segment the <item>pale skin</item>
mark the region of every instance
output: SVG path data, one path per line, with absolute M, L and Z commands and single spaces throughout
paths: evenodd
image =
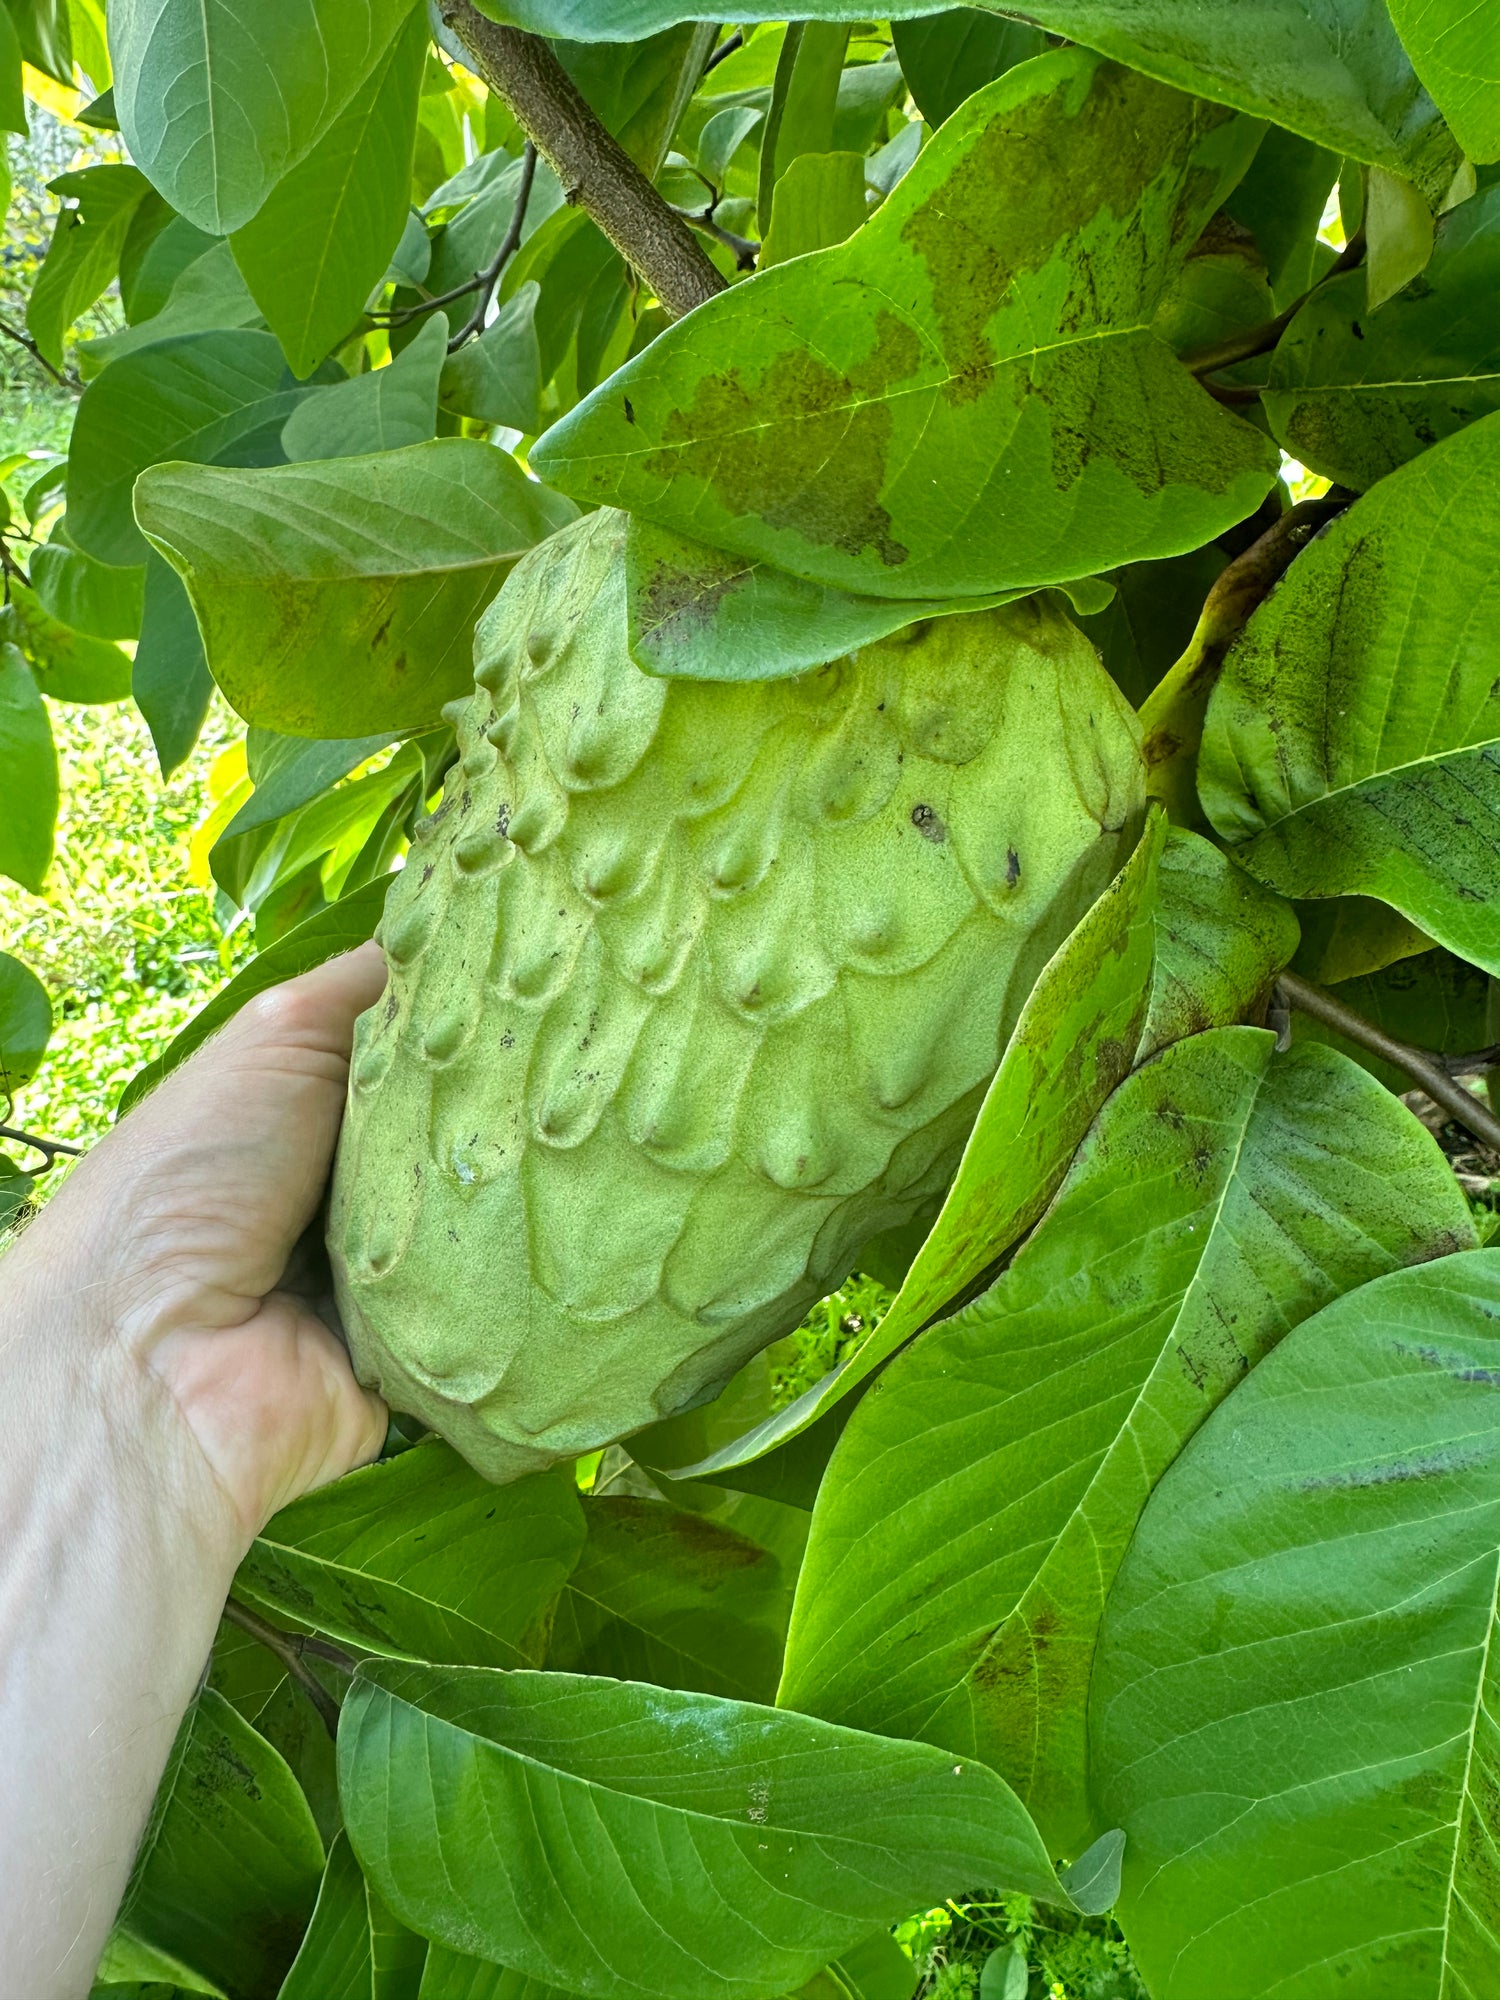
M 75 2000 L 88 1993 L 178 1723 L 200 1680 L 234 1571 L 261 1526 L 281 1506 L 376 1456 L 386 1433 L 385 1406 L 356 1383 L 342 1345 L 306 1304 L 278 1288 L 292 1248 L 319 1207 L 342 1114 L 353 1020 L 380 995 L 385 972 L 371 945 L 257 998 L 102 1141 L 0 1260 L 0 1720 L 0 1954 L 8 1989 L 31 2000 Z

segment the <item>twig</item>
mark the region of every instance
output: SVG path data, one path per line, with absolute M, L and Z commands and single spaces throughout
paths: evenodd
M 0 317 L 0 333 L 19 345 L 63 387 L 76 393 L 82 385 L 62 371 L 43 354 L 33 338 Z
M 707 75 L 721 63 L 744 46 L 743 31 L 737 29 L 732 33 L 713 51 L 705 65 L 703 75 Z
M 1320 1021 L 1402 1071 L 1453 1118 L 1490 1149 L 1500 1152 L 1500 1120 L 1452 1077 L 1439 1056 L 1391 1037 L 1375 1024 L 1330 993 L 1290 972 L 1282 973 L 1277 984 L 1286 1003 Z
M 603 125 L 543 38 L 489 20 L 468 0 L 436 0 L 441 21 L 469 50 L 473 68 L 505 105 L 558 176 L 568 201 L 581 207 L 649 286 L 670 317 L 680 317 L 727 287 L 726 281 L 695 237 L 691 226 L 667 201 Z
M 289 1675 L 304 1691 L 318 1712 L 330 1735 L 336 1738 L 340 1713 L 339 1704 L 307 1666 L 304 1655 L 310 1653 L 326 1659 L 348 1672 L 354 1672 L 357 1663 L 353 1657 L 328 1644 L 284 1631 L 272 1625 L 231 1597 L 224 1606 L 223 1616 L 226 1621 L 238 1626 L 279 1659 Z
M 737 269 L 748 272 L 755 270 L 762 243 L 735 234 L 718 223 L 715 216 L 716 201 L 701 212 L 678 211 L 692 227 L 710 236 L 733 252 Z
M 54 1140 L 0 1124 L 0 1140 L 18 1143 L 42 1153 L 46 1161 L 41 1171 L 49 1172 L 58 1155 L 82 1157 L 86 1148 Z
M 494 259 L 476 278 L 478 298 L 473 311 L 463 327 L 448 342 L 448 353 L 453 354 L 473 336 L 483 330 L 489 306 L 500 278 L 520 244 L 528 206 L 534 182 L 538 156 L 536 147 L 528 138 L 523 149 L 521 173 L 513 212 L 504 237 Z
M 1182 356 L 1183 365 L 1196 375 L 1203 376 L 1256 357 L 1273 349 L 1293 319 L 1311 297 L 1332 279 L 1355 267 L 1362 261 L 1365 251 L 1365 233 L 1360 229 L 1353 236 L 1336 262 L 1321 279 L 1274 318 Z M 1260 393 L 1258 388 L 1242 399 L 1248 401 Z

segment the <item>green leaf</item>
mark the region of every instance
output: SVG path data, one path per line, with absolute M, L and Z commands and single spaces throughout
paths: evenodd
M 757 264 L 760 269 L 845 242 L 862 226 L 867 216 L 864 156 L 851 150 L 799 154 L 776 183 L 769 226 Z
M 1011 602 L 1030 593 L 1022 589 L 940 600 L 868 598 L 806 581 L 765 562 L 748 562 L 631 517 L 626 542 L 628 632 L 632 658 L 649 673 L 692 679 L 757 681 L 796 675 L 932 617 L 967 613 Z M 1078 611 L 1097 611 L 1108 599 L 1110 586 L 1090 577 L 1061 586 Z
M 174 279 L 161 310 L 114 333 L 80 343 L 76 351 L 81 372 L 87 380 L 97 376 L 110 364 L 181 335 L 264 328 L 263 318 L 241 275 L 228 241 L 219 240 L 186 263 Z M 285 387 L 296 387 L 289 376 Z
M 237 1573 L 235 1588 L 273 1616 L 286 1616 L 369 1652 L 456 1665 L 511 1667 L 532 1663 L 544 1615 L 567 1579 L 584 1544 L 584 1519 L 570 1466 L 497 1488 L 477 1475 L 446 1445 L 429 1439 L 385 1463 L 365 1468 L 286 1507 L 263 1529 Z
M 704 1479 L 767 1454 L 829 1414 L 963 1288 L 1015 1243 L 1044 1210 L 1095 1113 L 1129 1070 L 1145 1020 L 1154 951 L 1154 913 L 1158 867 L 1167 832 L 1163 817 L 1153 814 L 1133 856 L 1040 973 L 990 1086 L 941 1211 L 884 1319 L 860 1348 L 820 1383 L 744 1436 L 674 1476 Z
M 58 764 L 48 714 L 37 683 L 22 653 L 12 644 L 0 643 L 0 872 L 40 895 L 51 862 L 58 803 Z
M 1130 565 L 1110 572 L 1105 580 L 1114 587 L 1114 596 L 1098 612 L 1079 606 L 1084 631 L 1098 649 L 1112 677 L 1132 706 L 1139 708 L 1189 644 L 1209 590 L 1225 566 L 1225 553 L 1214 544 L 1166 561 Z
M 846 591 L 906 597 L 975 594 L 1072 578 L 1112 564 L 1192 548 L 1253 509 L 1272 481 L 1268 443 L 1214 403 L 1147 327 L 1192 238 L 1248 161 L 1255 128 L 1074 49 L 1022 67 L 980 93 L 951 118 L 871 221 L 848 243 L 738 285 L 669 330 L 545 435 L 531 455 L 534 469 L 584 500 L 614 502 L 663 526 Z M 1046 204 L 1037 203 L 1039 155 L 1057 159 Z
M 1313 284 L 1319 255 L 1332 259 L 1334 251 L 1318 244 L 1317 234 L 1327 199 L 1339 177 L 1340 161 L 1336 154 L 1284 129 L 1268 129 L 1247 174 L 1225 203 L 1227 214 L 1251 232 L 1266 269 L 1277 307 L 1283 307 Z
M 1495 1932 L 1495 1625 L 1500 1513 L 1500 1440 L 1492 1401 L 1500 1370 L 1500 1253 L 1479 1250 L 1375 1281 L 1300 1326 L 1213 1417 L 1154 1494 L 1110 1598 L 1092 1696 L 1092 1736 L 1102 1804 L 1129 1828 L 1122 1915 L 1143 1975 L 1159 2000 L 1254 1991 L 1422 1999 L 1493 1991 L 1500 1968 Z
M 429 441 L 436 432 L 439 382 L 445 365 L 448 330 L 446 317 L 438 312 L 423 324 L 414 338 L 386 365 L 318 390 L 298 403 L 282 430 L 282 448 L 293 462 L 360 456 L 396 450 Z
M 442 366 L 439 397 L 446 410 L 532 435 L 541 429 L 542 362 L 535 321 L 542 286 L 528 280 L 505 302 L 481 334 L 451 355 Z
M 1494 638 L 1500 616 L 1500 580 L 1492 554 L 1500 533 L 1500 417 L 1499 413 L 1442 442 L 1386 479 L 1306 546 L 1231 649 L 1208 709 L 1197 779 L 1204 809 L 1242 866 L 1286 896 L 1372 895 L 1392 905 L 1434 939 L 1492 972 L 1500 972 L 1500 662 Z
M 188 586 L 215 681 L 248 721 L 291 735 L 340 736 L 431 726 L 446 701 L 470 690 L 474 623 L 521 553 L 577 515 L 573 505 L 527 477 L 510 455 L 476 439 L 440 439 L 398 451 L 247 471 L 164 464 L 144 473 L 135 492 L 138 517 L 154 546 L 171 561 Z
M 1368 1278 L 1475 1242 L 1466 1202 L 1428 1132 L 1361 1069 L 1330 1051 L 1306 1046 L 1279 1057 L 1266 1031 L 1226 1027 L 1180 1042 L 1133 1075 L 1106 1105 L 1046 1218 L 994 1287 L 901 1355 L 849 1421 L 821 1487 L 798 1589 L 780 1702 L 851 1726 L 921 1738 L 992 1764 L 1026 1797 L 1053 1851 L 1076 1851 L 1094 1835 L 1087 1795 L 1086 1715 L 1089 1677 L 1106 1594 L 1154 1485 L 1207 1414 L 1292 1326 Z
M 1149 1007 L 1136 1058 L 1138 1062 L 1186 1036 L 1241 1021 L 1265 1001 L 1275 976 L 1286 968 L 1298 946 L 1299 926 L 1292 907 L 1239 869 L 1219 849 L 1192 832 L 1173 827 L 1169 832 L 1159 869 L 1155 910 L 1155 951 Z
M 79 634 L 52 616 L 29 588 L 13 579 L 9 585 L 9 604 L 0 614 L 0 630 L 18 645 L 25 656 L 43 693 L 59 702 L 110 703 L 130 698 L 132 678 L 131 656 L 107 641 Z
M 27 326 L 43 355 L 57 368 L 63 365 L 65 334 L 116 278 L 127 231 L 151 185 L 136 167 L 110 163 L 63 175 L 49 184 L 51 190 L 73 204 L 60 210 L 47 256 L 31 290 L 26 309 Z
M 1390 22 L 1383 0 L 1256 0 L 1252 10 L 1236 0 L 1025 0 L 1028 20 L 1185 91 L 1270 120 L 1352 158 L 1410 173 L 1435 199 L 1447 187 L 1458 161 L 1458 149 L 1415 74 Z M 634 40 L 692 15 L 694 0 L 564 0 L 480 0 L 479 12 L 534 32 L 608 41 Z M 866 19 L 859 0 L 805 0 L 805 13 L 821 21 Z M 738 0 L 731 12 L 741 22 L 784 18 L 779 0 Z M 935 12 L 933 0 L 896 0 L 883 17 L 899 21 Z
M 1354 271 L 1325 283 L 1299 312 L 1272 355 L 1264 407 L 1274 432 L 1290 453 L 1321 474 L 1362 491 L 1438 441 L 1500 407 L 1500 335 L 1492 308 L 1500 276 L 1500 186 L 1491 186 L 1439 219 L 1433 256 L 1421 281 L 1397 293 L 1376 314 L 1368 311 L 1364 273 Z
M 1047 51 L 1046 35 L 1038 28 L 967 6 L 919 19 L 893 21 L 892 34 L 897 57 L 915 105 L 931 127 L 940 126 L 970 95 L 1017 65 Z
M 1380 970 L 1338 983 L 1336 997 L 1400 1041 L 1448 1055 L 1471 1053 L 1484 1049 L 1493 1039 L 1489 1015 L 1491 982 L 1485 973 L 1443 950 L 1431 950 L 1400 960 Z M 1361 1064 L 1397 1095 L 1412 1088 L 1412 1077 L 1308 1014 L 1295 1009 L 1290 1017 L 1293 1040 L 1328 1043 Z
M 555 48 L 560 61 L 600 119 L 649 178 L 656 176 L 683 111 L 699 81 L 716 35 L 709 23 L 689 21 L 646 40 L 634 40 L 625 49 L 585 41 L 563 42 Z
M 186 592 L 175 572 L 155 551 L 147 551 L 141 631 L 133 663 L 132 688 L 134 699 L 149 727 L 163 777 L 170 777 L 186 760 L 199 738 L 214 691 L 196 619 Z
M 216 1031 L 256 994 L 355 948 L 373 935 L 392 876 L 387 875 L 366 884 L 302 924 L 259 955 L 234 978 L 182 1029 L 162 1054 L 144 1067 L 124 1088 L 117 1108 L 120 1116 Z
M 1338 983 L 1377 971 L 1432 948 L 1432 940 L 1389 906 L 1367 897 L 1351 896 L 1296 904 L 1302 935 L 1291 969 L 1320 984 Z
M 74 55 L 72 33 L 72 10 L 68 0 L 6 0 L 25 60 L 70 90 L 74 87 Z
M 61 538 L 61 527 L 47 544 L 35 551 L 28 564 L 30 582 L 40 606 L 54 619 L 78 633 L 105 640 L 138 639 L 143 612 L 144 567 L 118 568 L 100 564 Z
M 381 282 L 407 224 L 420 85 L 428 47 L 426 10 L 415 8 L 346 107 L 309 153 L 274 187 L 254 218 L 237 229 L 230 239 L 235 260 L 296 376 L 304 378 L 354 330 L 373 291 Z
M 1489 10 L 1472 6 L 1465 0 L 1389 0 L 1391 18 L 1421 79 L 1438 104 L 1465 153 L 1472 159 L 1487 163 L 1500 159 L 1500 25 Z
M 849 27 L 813 20 L 790 22 L 783 39 L 761 141 L 757 208 L 762 234 L 769 233 L 776 186 L 799 155 L 832 151 L 839 90 L 850 32 Z
M 53 1016 L 46 988 L 27 965 L 9 954 L 0 951 L 0 1099 L 8 1100 L 36 1073 L 52 1032 Z
M 22 53 L 13 18 L 6 8 L 0 6 L 0 129 L 26 136 L 29 130 L 21 69 Z M 10 176 L 8 164 L 0 163 L 0 178 L 8 209 L 10 194 Z
M 223 236 L 249 222 L 278 182 L 310 153 L 376 67 L 407 19 L 412 0 L 272 0 L 249 11 L 234 0 L 111 0 L 109 21 L 116 109 L 130 156 L 174 208 L 204 230 Z
M 586 1500 L 587 1541 L 559 1602 L 547 1663 L 550 1668 L 652 1683 L 751 1701 L 771 1702 L 778 1679 L 791 1592 L 774 1557 L 744 1536 L 699 1515 L 648 1499 L 607 1496 Z
M 309 802 L 276 819 L 261 818 L 249 829 L 234 823 L 221 834 L 209 852 L 213 877 L 224 894 L 241 909 L 261 911 L 274 895 L 316 863 L 323 879 L 336 870 L 341 857 L 357 854 L 394 811 L 402 821 L 424 805 L 425 760 L 419 740 L 404 744 L 381 768 L 322 792 Z
M 231 2000 L 264 2000 L 290 1964 L 314 1904 L 324 1862 L 323 1845 L 303 1794 L 282 1758 L 219 1693 L 204 1688 L 183 1720 L 118 1921 L 127 1933 L 170 1953 L 221 1985 Z
M 1211 236 L 1195 248 L 1153 317 L 1153 331 L 1177 354 L 1186 356 L 1224 338 L 1262 325 L 1273 317 L 1274 307 L 1264 267 L 1254 244 L 1233 241 L 1224 249 L 1214 248 Z
M 565 1995 L 557 1988 L 503 1967 L 447 1950 L 443 1945 L 431 1944 L 419 2000 L 576 2000 L 576 1996 Z
M 310 803 L 386 746 L 390 739 L 383 733 L 356 739 L 309 739 L 279 736 L 272 732 L 254 729 L 247 733 L 247 767 L 254 791 L 219 837 L 223 841 L 270 824 Z
M 1434 246 L 1433 204 L 1409 180 L 1380 168 L 1371 168 L 1364 182 L 1364 222 L 1368 241 L 1364 265 L 1369 310 L 1373 312 L 1426 269 Z
M 278 1996 L 278 2000 L 419 2000 L 428 1945 L 394 1918 L 366 1883 L 344 1835 L 340 1833 L 331 1846 L 317 1902 L 304 1940 Z
M 278 343 L 269 333 L 228 330 L 175 336 L 133 352 L 107 368 L 86 390 L 77 408 L 68 459 L 69 533 L 80 548 L 98 561 L 125 568 L 145 562 L 147 546 L 133 518 L 131 503 L 136 478 L 161 459 L 255 464 L 280 455 L 280 430 L 301 392 L 288 376 Z
M 989 1771 L 925 1746 L 862 1736 L 809 1718 L 692 1693 L 563 1675 L 381 1664 L 363 1667 L 344 1706 L 339 1745 L 342 1798 L 351 1840 L 378 1892 L 405 1921 L 454 1949 L 478 1950 L 536 1978 L 605 2000 L 769 2000 L 900 1914 L 977 1881 L 1068 1904 L 1034 1827 L 1007 1787 Z
M 150 319 L 164 309 L 179 278 L 189 266 L 220 246 L 222 240 L 201 230 L 176 213 L 154 193 L 142 202 L 122 252 L 120 270 L 121 299 L 130 325 Z

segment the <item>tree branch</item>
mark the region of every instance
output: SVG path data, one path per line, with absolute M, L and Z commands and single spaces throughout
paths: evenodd
M 354 1658 L 337 1647 L 277 1628 L 231 1597 L 224 1606 L 223 1616 L 226 1621 L 239 1627 L 279 1659 L 290 1677 L 297 1682 L 317 1710 L 331 1737 L 336 1737 L 340 1712 L 339 1704 L 308 1667 L 304 1655 L 309 1654 L 324 1658 L 347 1672 L 353 1672 L 358 1664 Z
M 524 146 L 522 167 L 514 209 L 504 237 L 492 263 L 475 278 L 478 297 L 470 317 L 449 342 L 448 351 L 452 354 L 471 337 L 483 330 L 488 309 L 501 275 L 519 247 L 534 182 L 538 156 L 536 147 L 529 139 Z
M 436 0 L 441 21 L 468 48 L 475 70 L 504 103 L 558 176 L 568 200 L 582 208 L 651 289 L 669 315 L 677 319 L 727 287 L 725 280 L 696 239 L 688 222 L 671 207 L 596 116 L 543 38 L 495 23 L 479 13 L 470 0 Z
M 1405 1072 L 1423 1091 L 1486 1146 L 1500 1153 L 1500 1120 L 1450 1075 L 1440 1056 L 1395 1039 L 1332 994 L 1288 971 L 1277 981 L 1284 1002 L 1331 1027 L 1351 1041 Z
M 1318 282 L 1271 320 L 1239 332 L 1181 357 L 1184 366 L 1196 375 L 1203 376 L 1272 351 L 1296 315 L 1313 295 L 1332 279 L 1357 266 L 1365 255 L 1365 235 L 1361 228 L 1350 240 L 1336 262 Z M 1237 399 L 1248 401 L 1261 392 L 1256 388 Z
M 708 74 L 721 63 L 744 46 L 743 30 L 736 29 L 721 43 L 713 50 L 704 67 L 704 75 Z
M 75 394 L 81 387 L 79 382 L 66 374 L 51 362 L 41 351 L 33 337 L 0 318 L 0 334 L 19 345 L 62 386 Z
M 0 1140 L 13 1142 L 41 1152 L 45 1159 L 44 1172 L 49 1170 L 58 1155 L 82 1157 L 86 1149 L 75 1145 L 53 1140 L 5 1125 L 0 1125 Z

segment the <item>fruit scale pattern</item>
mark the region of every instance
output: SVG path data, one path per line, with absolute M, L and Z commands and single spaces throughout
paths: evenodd
M 1012 1026 L 1040 968 L 1121 864 L 1138 834 L 1145 801 L 1136 720 L 1053 595 L 934 621 L 794 679 L 735 684 L 656 679 L 636 667 L 626 647 L 623 516 L 604 509 L 556 534 L 519 564 L 479 627 L 475 694 L 452 707 L 461 758 L 415 840 L 380 927 L 391 976 L 385 999 L 359 1023 L 329 1231 L 341 1304 L 358 1372 L 495 1479 L 511 1479 L 619 1438 L 708 1398 L 848 1273 L 869 1236 L 908 1220 L 946 1187 Z

